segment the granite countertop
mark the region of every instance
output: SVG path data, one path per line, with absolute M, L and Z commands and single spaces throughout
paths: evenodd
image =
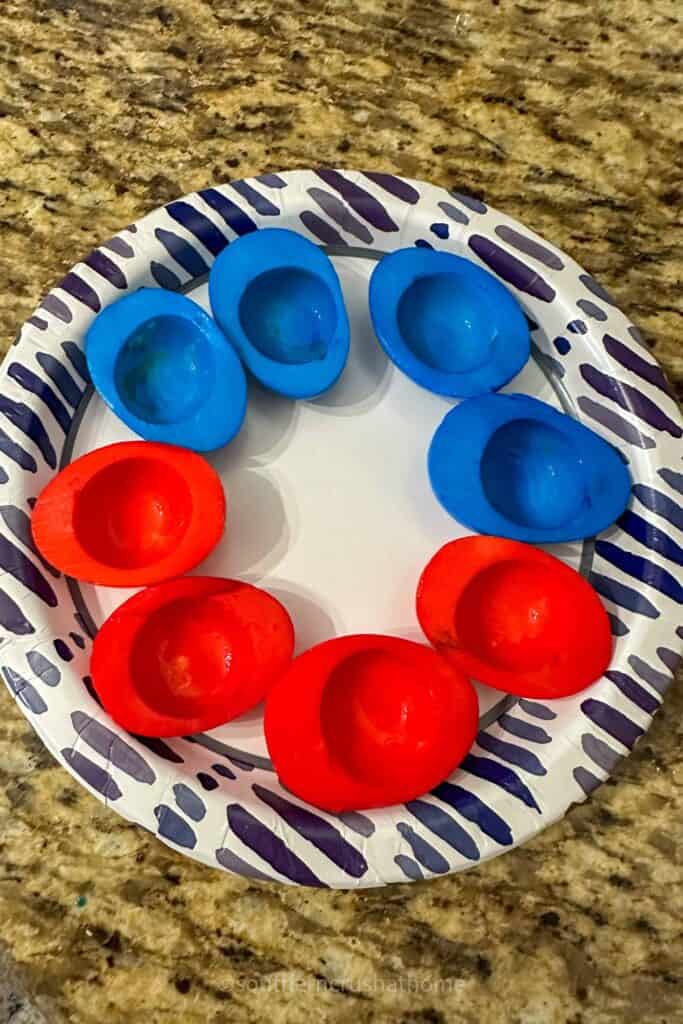
M 44 292 L 91 246 L 160 203 L 207 184 L 262 171 L 327 164 L 395 171 L 485 196 L 567 250 L 605 284 L 638 323 L 676 383 L 682 384 L 680 238 L 674 234 L 681 198 L 680 28 L 676 0 L 548 0 L 359 0 L 280 0 L 5 0 L 0 7 L 0 335 L 4 349 Z M 297 890 L 235 879 L 184 859 L 98 803 L 55 764 L 3 688 L 0 692 L 0 980 L 0 1022 L 46 1021 L 213 1024 L 271 1021 L 502 1024 L 675 1024 L 683 1021 L 683 687 L 676 685 L 637 751 L 593 797 L 528 845 L 464 874 L 425 883 L 352 893 Z

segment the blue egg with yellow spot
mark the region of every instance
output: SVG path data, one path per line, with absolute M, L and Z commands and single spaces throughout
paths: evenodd
M 185 296 L 160 289 L 143 288 L 120 299 L 106 308 L 96 317 L 87 333 L 85 350 L 88 367 L 95 388 L 117 416 L 143 439 L 177 445 L 197 451 L 209 451 L 227 444 L 240 429 L 246 410 L 246 378 L 241 364 L 228 340 L 202 308 Z
M 403 372 L 424 388 L 439 394 L 456 397 L 467 397 L 495 391 L 511 380 L 523 367 L 530 355 L 529 327 L 521 308 L 513 296 L 494 276 L 471 261 L 453 254 L 421 247 L 400 249 L 385 256 L 376 267 L 371 277 L 369 293 L 370 310 L 375 333 L 388 356 Z
M 434 435 L 428 457 L 430 481 L 436 497 L 454 519 L 477 532 L 528 542 L 547 543 L 571 541 L 593 536 L 613 523 L 627 507 L 631 484 L 629 471 L 616 450 L 586 426 L 543 402 L 530 396 L 493 394 L 465 400 L 447 414 Z
M 262 229 L 239 238 L 223 250 L 214 263 L 209 278 L 210 300 L 213 314 L 248 369 L 266 388 L 291 398 L 312 398 L 329 389 L 339 377 L 347 360 L 349 348 L 349 324 L 338 278 L 331 262 L 321 249 L 296 232 L 284 229 Z

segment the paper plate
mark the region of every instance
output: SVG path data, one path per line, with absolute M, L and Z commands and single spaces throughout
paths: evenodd
M 9 689 L 49 749 L 75 777 L 116 811 L 203 863 L 258 879 L 331 887 L 370 886 L 455 872 L 525 841 L 591 792 L 648 728 L 679 661 L 683 526 L 680 415 L 662 374 L 632 325 L 593 278 L 539 236 L 473 198 L 386 174 L 323 170 L 266 174 L 187 196 L 155 211 L 103 244 L 69 272 L 28 320 L 4 363 L 0 400 L 1 514 L 0 669 Z M 388 363 L 371 330 L 367 302 L 368 277 L 381 254 L 407 245 L 429 245 L 464 255 L 495 273 L 520 301 L 532 325 L 533 359 L 506 390 L 532 393 L 577 417 L 619 448 L 634 478 L 632 501 L 622 520 L 595 540 L 549 548 L 585 574 L 602 596 L 611 618 L 616 647 L 609 673 L 585 692 L 556 702 L 516 701 L 480 687 L 482 722 L 476 745 L 448 785 L 407 805 L 335 816 L 306 806 L 280 786 L 266 755 L 260 709 L 208 734 L 160 742 L 134 738 L 117 727 L 94 701 L 87 674 L 92 635 L 102 620 L 131 592 L 78 584 L 45 566 L 32 545 L 28 516 L 35 497 L 59 467 L 88 450 L 132 436 L 88 387 L 82 339 L 95 314 L 127 291 L 150 285 L 182 290 L 208 309 L 206 277 L 212 261 L 225 245 L 242 233 L 273 225 L 291 228 L 326 248 L 338 270 L 352 326 L 351 356 L 339 384 L 317 400 L 294 403 L 251 386 L 245 427 L 234 443 L 210 456 L 228 492 L 228 528 L 223 542 L 196 571 L 256 581 L 285 603 L 296 625 L 299 651 L 331 635 L 375 631 L 419 639 L 413 595 L 421 569 L 440 545 L 464 533 L 437 503 L 428 484 L 426 454 L 433 432 L 452 402 L 421 389 Z

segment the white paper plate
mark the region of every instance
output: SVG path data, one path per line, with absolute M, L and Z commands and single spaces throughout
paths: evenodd
M 342 887 L 374 885 L 456 871 L 527 839 L 587 795 L 645 731 L 671 679 L 679 654 L 683 527 L 680 417 L 659 369 L 605 291 L 566 256 L 522 226 L 473 199 L 388 175 L 303 171 L 266 175 L 194 194 L 157 210 L 103 245 L 67 275 L 25 325 L 2 370 L 0 469 L 5 494 L 0 532 L 2 650 L 0 666 L 7 685 L 49 748 L 80 781 L 112 807 L 194 858 L 249 876 L 292 883 Z M 615 652 L 608 676 L 575 697 L 544 703 L 514 700 L 480 686 L 482 722 L 476 745 L 448 786 L 408 805 L 336 816 L 308 807 L 280 787 L 266 755 L 260 708 L 204 736 L 160 742 L 135 739 L 118 728 L 99 707 L 85 683 L 93 631 L 132 592 L 80 584 L 49 571 L 31 547 L 28 516 L 31 502 L 60 465 L 94 448 L 134 436 L 88 388 L 82 339 L 96 312 L 128 290 L 151 285 L 181 289 L 209 311 L 206 276 L 214 256 L 237 234 L 272 225 L 292 228 L 327 248 L 339 275 L 351 322 L 352 344 L 348 366 L 335 388 L 315 401 L 293 403 L 251 385 L 246 425 L 234 443 L 208 457 L 223 479 L 228 499 L 227 536 L 196 573 L 235 576 L 263 586 L 285 603 L 295 623 L 298 651 L 333 635 L 374 631 L 421 639 L 414 611 L 414 589 L 423 566 L 442 543 L 466 533 L 440 508 L 429 488 L 425 456 L 432 434 L 452 402 L 418 388 L 387 361 L 371 330 L 367 306 L 367 284 L 377 257 L 398 247 L 425 243 L 466 256 L 496 272 L 520 301 L 533 325 L 533 358 L 506 390 L 534 394 L 580 419 L 618 447 L 628 462 L 635 486 L 629 512 L 598 540 L 547 548 L 587 575 L 604 598 L 615 634 Z

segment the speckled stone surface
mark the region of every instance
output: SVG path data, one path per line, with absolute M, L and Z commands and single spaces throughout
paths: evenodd
M 152 208 L 193 188 L 260 171 L 325 164 L 391 170 L 480 194 L 556 242 L 598 277 L 637 321 L 679 388 L 683 380 L 681 301 L 681 149 L 680 4 L 666 0 L 529 1 L 280 0 L 5 0 L 0 7 L 0 330 L 3 348 L 49 286 L 95 243 Z M 3 688 L 0 701 L 0 1021 L 30 1021 L 31 1001 L 49 1021 L 212 1024 L 331 1022 L 405 1024 L 676 1024 L 683 1021 L 683 687 L 676 685 L 641 746 L 594 798 L 525 847 L 465 874 L 432 882 L 354 893 L 307 891 L 246 882 L 188 862 L 101 806 L 52 761 Z

